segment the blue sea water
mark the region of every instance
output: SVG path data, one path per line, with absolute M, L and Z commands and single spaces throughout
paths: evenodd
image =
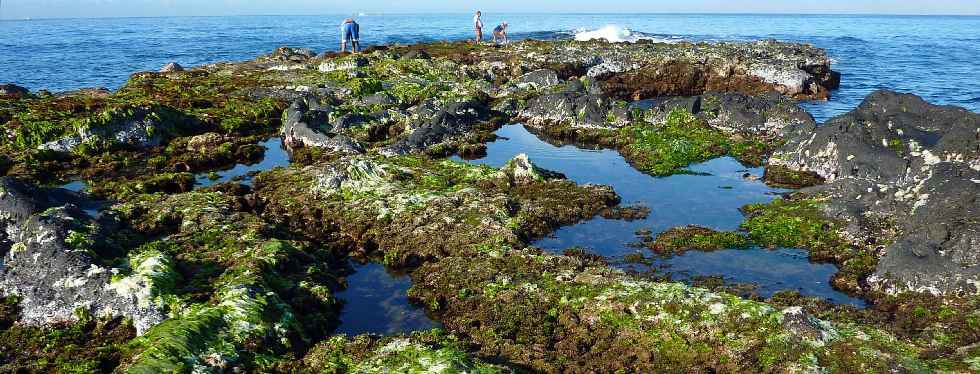
M 508 20 L 512 36 L 544 39 L 569 38 L 587 33 L 630 40 L 640 37 L 674 40 L 738 41 L 770 38 L 809 43 L 827 50 L 844 76 L 842 86 L 831 101 L 805 104 L 819 121 L 850 110 L 872 91 L 881 87 L 919 94 L 932 102 L 962 106 L 980 112 L 980 80 L 976 75 L 980 53 L 980 16 L 771 15 L 632 14 L 485 14 L 483 18 L 489 26 Z M 340 15 L 314 16 L 270 16 L 68 19 L 0 21 L 0 82 L 13 82 L 35 89 L 59 91 L 96 86 L 117 88 L 135 71 L 155 70 L 172 60 L 188 66 L 220 61 L 250 59 L 282 45 L 306 47 L 319 51 L 338 48 Z M 364 45 L 472 38 L 469 14 L 421 14 L 417 15 L 368 15 L 359 17 Z

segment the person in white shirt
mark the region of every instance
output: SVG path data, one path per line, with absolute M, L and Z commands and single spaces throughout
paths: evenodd
M 477 11 L 473 19 L 476 35 L 476 43 L 478 44 L 482 42 L 483 36 L 482 30 L 483 28 L 483 24 L 481 18 L 482 14 L 481 11 Z

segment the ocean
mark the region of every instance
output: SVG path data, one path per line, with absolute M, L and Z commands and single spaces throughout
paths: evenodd
M 980 16 L 772 15 L 655 14 L 484 14 L 488 29 L 503 21 L 509 22 L 512 38 L 558 39 L 563 38 L 605 38 L 620 42 L 647 39 L 666 41 L 739 41 L 767 39 L 809 43 L 827 50 L 836 62 L 834 68 L 843 74 L 841 87 L 828 102 L 803 103 L 819 122 L 852 109 L 872 90 L 884 88 L 921 95 L 931 102 L 960 106 L 980 112 L 980 78 L 976 75 L 980 56 Z M 172 60 L 188 67 L 213 62 L 251 59 L 283 45 L 311 48 L 319 52 L 339 48 L 338 25 L 346 15 L 315 16 L 266 16 L 64 19 L 0 21 L 0 82 L 11 82 L 36 90 L 66 91 L 86 87 L 118 88 L 136 71 L 156 70 Z M 470 14 L 370 15 L 356 16 L 361 26 L 362 45 L 466 39 L 472 37 Z

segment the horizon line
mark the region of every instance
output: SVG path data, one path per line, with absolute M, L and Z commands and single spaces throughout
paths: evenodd
M 764 15 L 787 16 L 871 16 L 894 17 L 980 17 L 980 13 L 885 13 L 863 12 L 831 12 L 827 13 L 815 12 L 792 13 L 788 12 L 643 12 L 639 13 L 631 12 L 491 12 L 501 14 L 552 15 L 633 15 L 637 16 L 648 15 L 728 15 L 733 16 Z M 13 18 L 9 17 L 0 17 L 0 21 L 55 20 L 100 19 L 142 19 L 165 18 L 210 18 L 233 17 L 293 17 L 306 16 L 310 17 L 327 16 L 348 16 L 352 14 L 362 14 L 360 17 L 411 15 L 462 15 L 469 14 L 469 12 L 349 12 L 347 13 L 321 13 L 317 14 L 271 13 L 214 15 L 162 15 L 144 16 L 132 15 L 85 17 L 50 17 L 46 16 Z

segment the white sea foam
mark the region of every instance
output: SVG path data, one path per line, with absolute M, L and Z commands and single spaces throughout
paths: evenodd
M 605 39 L 610 42 L 628 42 L 633 43 L 642 40 L 649 40 L 657 42 L 675 43 L 681 40 L 670 37 L 659 37 L 638 32 L 634 32 L 628 28 L 615 25 L 607 25 L 603 27 L 595 30 L 581 29 L 575 31 L 574 36 L 575 40 L 581 41 Z

